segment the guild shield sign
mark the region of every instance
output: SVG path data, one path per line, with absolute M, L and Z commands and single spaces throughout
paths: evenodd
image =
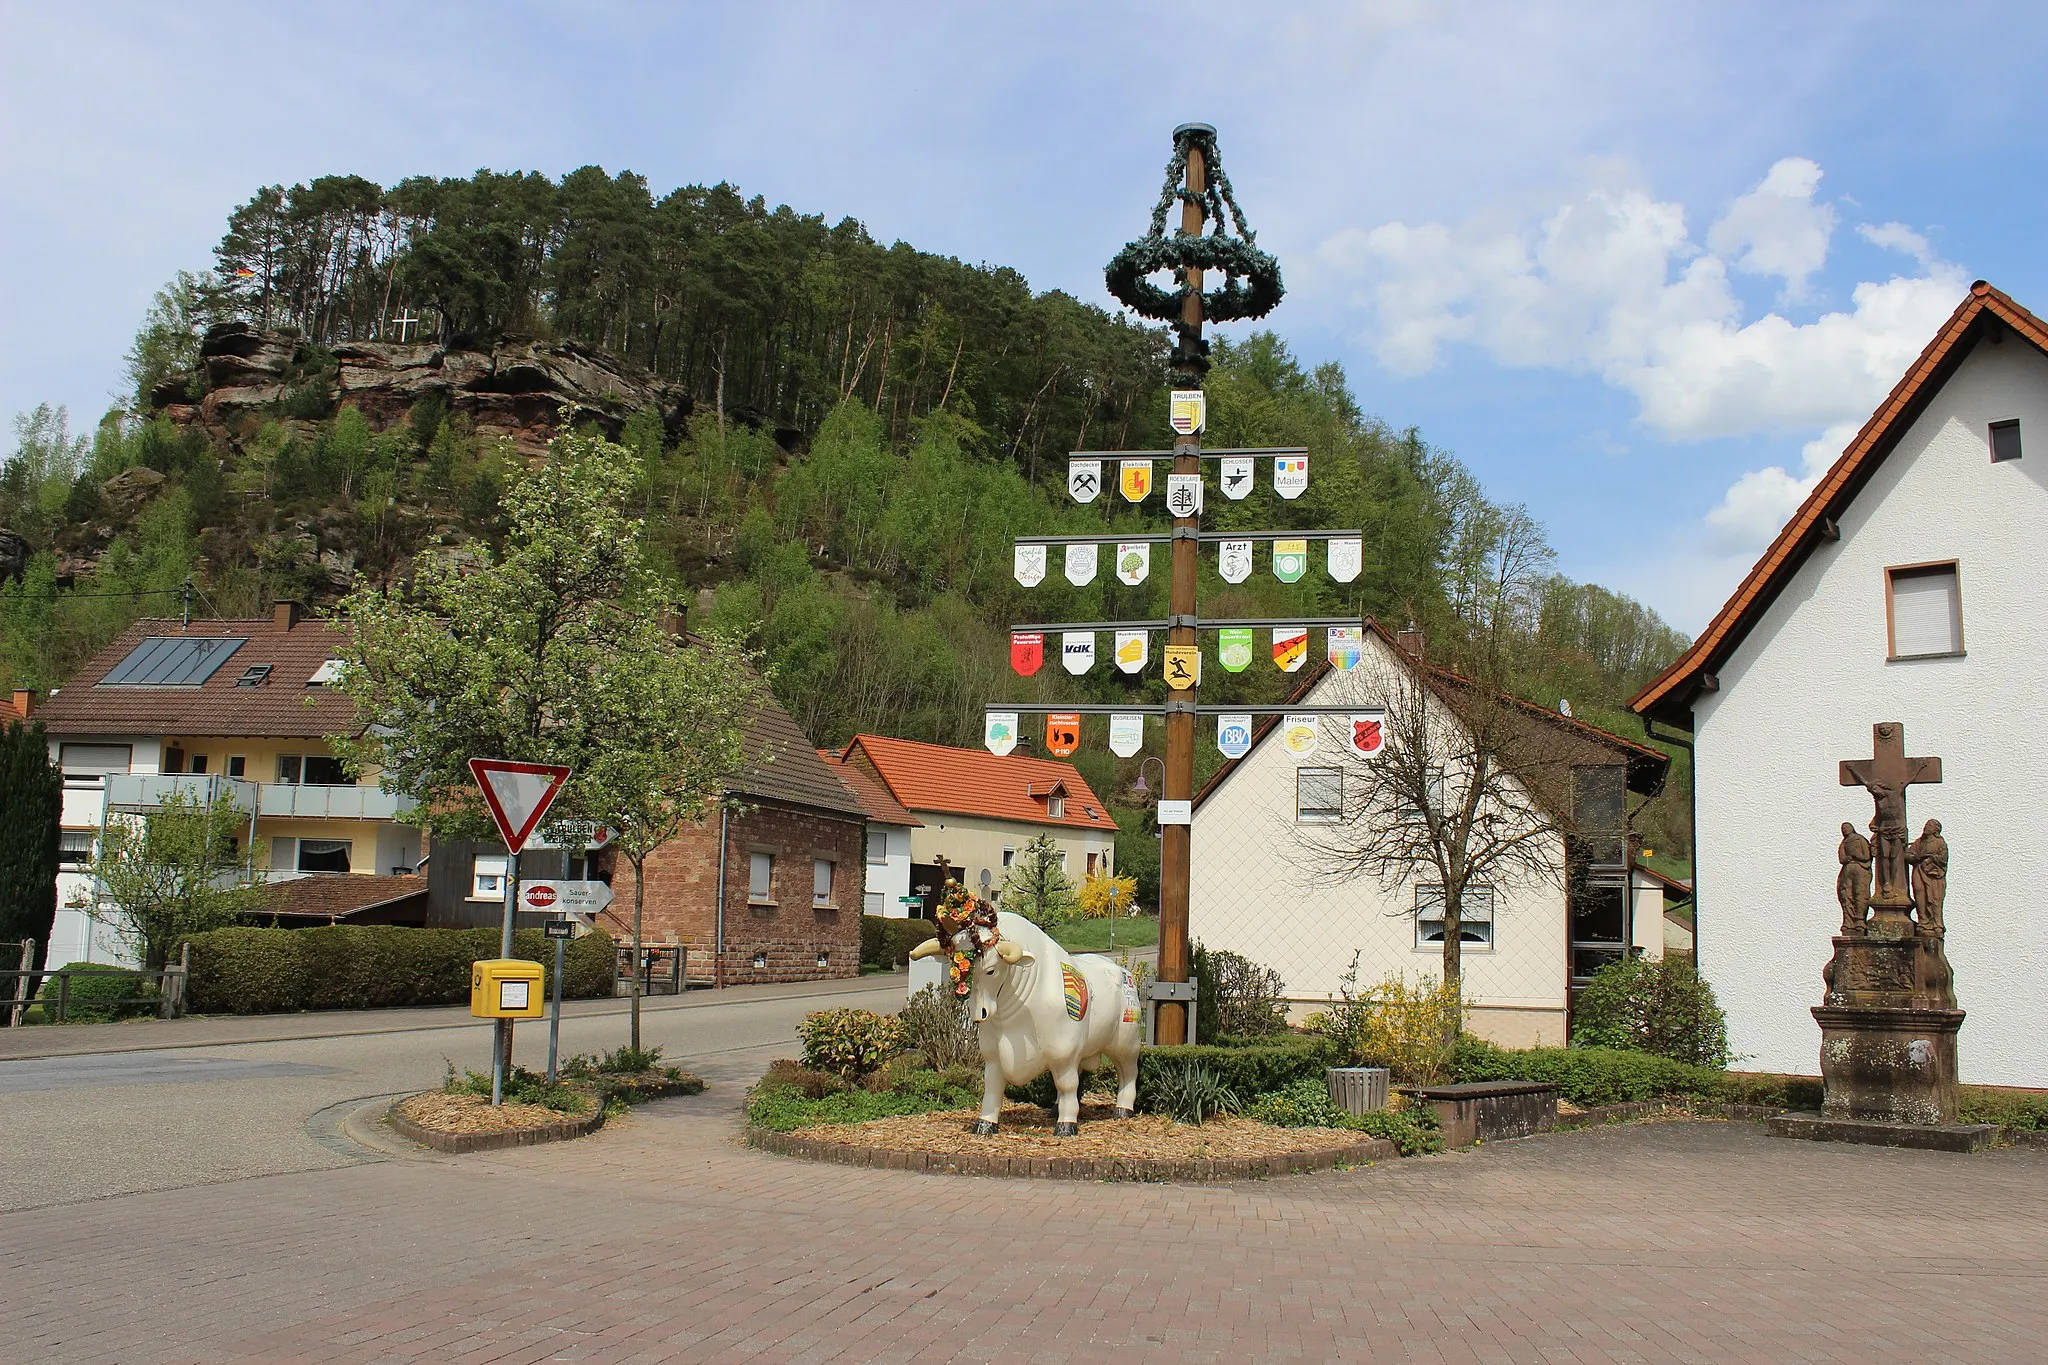
M 1167 479 L 1167 504 L 1169 512 L 1177 518 L 1198 516 L 1202 510 L 1203 500 L 1203 484 L 1201 474 L 1168 474 Z
M 1227 758 L 1238 759 L 1248 752 L 1252 741 L 1252 717 L 1248 714 L 1228 714 L 1218 716 L 1217 744 L 1219 749 Z
M 995 755 L 1002 756 L 1012 752 L 1016 746 L 1018 714 L 1014 712 L 989 712 L 985 719 L 985 746 Z
M 1306 456 L 1294 457 L 1276 457 L 1274 461 L 1274 490 L 1280 497 L 1291 500 L 1299 497 L 1306 488 L 1308 479 L 1308 462 Z
M 1218 631 L 1218 655 L 1221 666 L 1231 673 L 1242 672 L 1251 662 L 1253 651 L 1253 634 L 1250 628 L 1226 628 Z
M 1120 488 L 1125 500 L 1134 503 L 1141 502 L 1151 492 L 1153 467 L 1151 460 L 1125 460 L 1120 462 Z
M 1219 544 L 1219 573 L 1225 582 L 1235 584 L 1243 583 L 1249 576 L 1253 568 L 1252 542 L 1248 540 L 1225 540 Z
M 1096 637 L 1093 631 L 1063 632 L 1061 644 L 1061 658 L 1066 671 L 1074 675 L 1085 674 L 1093 665 L 1095 654 Z
M 1359 755 L 1368 757 L 1379 752 L 1385 745 L 1384 722 L 1384 712 L 1368 714 L 1354 714 L 1349 717 L 1351 728 L 1350 744 L 1353 751 Z
M 1044 637 L 1041 632 L 1013 633 L 1011 643 L 1011 660 L 1013 668 L 1018 674 L 1026 676 L 1036 674 L 1042 663 Z
M 1306 627 L 1277 627 L 1273 629 L 1272 650 L 1275 664 L 1281 671 L 1291 673 L 1300 669 L 1306 658 L 1308 633 Z
M 1226 457 L 1221 460 L 1220 484 L 1225 496 L 1232 500 L 1243 500 L 1254 488 L 1253 460 L 1249 457 Z
M 1109 736 L 1109 746 L 1113 754 L 1122 758 L 1134 757 L 1143 745 L 1144 733 L 1144 715 L 1140 713 L 1113 713 L 1110 719 Z
M 1286 583 L 1298 582 L 1306 571 L 1308 552 L 1306 539 L 1276 540 L 1273 544 L 1273 572 L 1279 580 Z
M 1128 674 L 1138 674 L 1144 670 L 1149 660 L 1149 632 L 1142 630 L 1118 630 L 1115 634 L 1114 658 L 1118 669 Z
M 1199 685 L 1202 664 L 1198 646 L 1167 645 L 1164 650 L 1164 675 L 1169 687 L 1176 690 L 1190 689 Z
M 1116 563 L 1117 577 L 1124 583 L 1135 586 L 1145 580 L 1149 572 L 1150 542 L 1130 543 L 1118 543 L 1116 547 Z
M 1102 464 L 1101 460 L 1073 460 L 1069 462 L 1068 489 L 1075 501 L 1082 503 L 1092 502 L 1101 490 Z
M 1171 390 L 1169 414 L 1171 428 L 1179 435 L 1188 436 L 1202 430 L 1205 424 L 1206 407 L 1204 391 L 1198 390 Z
M 1319 717 L 1314 713 L 1302 714 L 1289 713 L 1282 718 L 1282 741 L 1290 754 L 1300 757 L 1313 753 L 1317 745 Z
M 1083 586 L 1093 581 L 1098 568 L 1098 546 L 1091 542 L 1065 546 L 1064 571 L 1067 581 L 1074 586 Z
M 1332 538 L 1327 543 L 1327 564 L 1329 577 L 1335 582 L 1348 584 L 1358 577 L 1362 568 L 1362 541 L 1356 538 Z
M 1078 748 L 1081 732 L 1081 720 L 1078 713 L 1052 713 L 1047 716 L 1046 729 L 1046 745 L 1048 752 L 1058 757 L 1071 756 Z
M 1045 544 L 1018 543 L 1014 551 L 1014 576 L 1019 584 L 1026 587 L 1034 587 L 1044 580 L 1048 559 L 1048 550 Z

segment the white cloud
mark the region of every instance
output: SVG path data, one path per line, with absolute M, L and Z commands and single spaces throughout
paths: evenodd
M 1786 157 L 1774 164 L 1756 189 L 1734 201 L 1726 215 L 1708 230 L 1707 248 L 1743 273 L 1776 276 L 1785 280 L 1784 301 L 1797 302 L 1807 298 L 1810 277 L 1824 265 L 1836 220 L 1834 207 L 1813 202 L 1823 173 L 1817 164 L 1806 158 Z
M 1324 239 L 1313 266 L 1321 280 L 1348 290 L 1371 318 L 1367 337 L 1382 365 L 1401 374 L 1435 369 L 1453 343 L 1475 344 L 1503 365 L 1594 373 L 1637 398 L 1639 419 L 1661 437 L 1685 439 L 1824 425 L 1868 413 L 1963 294 L 1967 275 L 1926 253 L 1916 273 L 1854 285 L 1849 306 L 1798 323 L 1775 311 L 1748 321 L 1730 282 L 1731 269 L 1779 275 L 1789 290 L 1802 289 L 1825 261 L 1834 209 L 1811 202 L 1822 172 L 1812 161 L 1787 157 L 1713 227 L 1704 248 L 1691 237 L 1682 205 L 1659 200 L 1611 167 L 1573 198 L 1518 221 L 1479 220 L 1463 225 L 1394 223 L 1342 230 Z M 1926 241 L 1897 224 L 1863 232 L 1873 242 L 1914 254 Z
M 1716 555 L 1750 557 L 1763 548 L 1811 491 L 1861 427 L 1857 421 L 1836 422 L 1802 448 L 1802 471 L 1797 477 L 1779 465 L 1743 474 L 1726 492 L 1721 503 L 1705 515 L 1709 547 Z
M 1935 258 L 1927 237 L 1900 223 L 1892 222 L 1880 225 L 1858 224 L 1855 230 L 1860 237 L 1875 245 L 1912 256 L 1924 267 L 1935 265 Z

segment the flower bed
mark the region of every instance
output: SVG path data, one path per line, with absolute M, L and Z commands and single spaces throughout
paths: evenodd
M 1396 1159 L 1399 1153 L 1393 1144 L 1349 1129 L 1275 1126 L 1236 1116 L 1219 1116 L 1197 1126 L 1152 1113 L 1116 1120 L 1108 1104 L 1084 1103 L 1078 1136 L 1053 1137 L 1051 1114 L 1035 1104 L 1010 1104 L 1003 1109 L 997 1134 L 981 1136 L 971 1132 L 978 1110 L 961 1108 L 879 1118 L 862 1122 L 807 1126 L 786 1134 L 758 1127 L 748 1130 L 753 1145 L 791 1155 L 863 1166 L 950 1173 L 1083 1179 L 1206 1180 L 1255 1178 Z

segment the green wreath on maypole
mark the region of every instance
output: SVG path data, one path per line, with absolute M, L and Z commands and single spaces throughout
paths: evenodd
M 1201 292 L 1202 319 L 1217 322 L 1262 318 L 1282 300 L 1284 289 L 1277 260 L 1259 248 L 1233 193 L 1216 148 L 1214 128 L 1204 124 L 1188 124 L 1176 130 L 1175 151 L 1166 168 L 1164 184 L 1146 235 L 1127 244 L 1104 268 L 1108 292 L 1141 316 L 1175 325 L 1181 336 L 1175 364 L 1206 369 L 1207 342 L 1183 325 L 1183 309 L 1191 287 L 1187 273 L 1192 267 L 1223 274 L 1224 284 Z M 1175 202 L 1194 205 L 1212 231 L 1167 235 L 1167 214 Z M 1201 148 L 1205 173 L 1205 188 L 1198 192 L 1184 187 L 1190 147 Z M 1171 271 L 1176 287 L 1164 289 L 1147 278 L 1160 271 Z

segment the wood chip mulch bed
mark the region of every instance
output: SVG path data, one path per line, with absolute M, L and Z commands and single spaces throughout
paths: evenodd
M 387 1116 L 390 1126 L 406 1138 L 444 1152 L 457 1153 L 491 1150 L 565 1140 L 590 1133 L 604 1123 L 604 1109 L 593 1100 L 588 1114 L 574 1115 L 532 1104 L 508 1103 L 494 1108 L 484 1096 L 433 1091 L 401 1099 L 392 1105 Z
M 968 1109 L 872 1120 L 861 1124 L 819 1125 L 787 1134 L 749 1128 L 747 1141 L 763 1149 L 842 1164 L 944 1173 L 1086 1179 L 1199 1181 L 1255 1178 L 1397 1159 L 1394 1144 L 1349 1130 L 1275 1127 L 1236 1117 L 1215 1118 L 1197 1127 L 1152 1114 L 1114 1120 L 1109 1106 L 1082 1105 L 1080 1135 L 1061 1139 L 1052 1135 L 1052 1116 L 1039 1106 L 1019 1104 L 1003 1109 L 998 1134 L 978 1137 L 970 1131 L 978 1114 Z

